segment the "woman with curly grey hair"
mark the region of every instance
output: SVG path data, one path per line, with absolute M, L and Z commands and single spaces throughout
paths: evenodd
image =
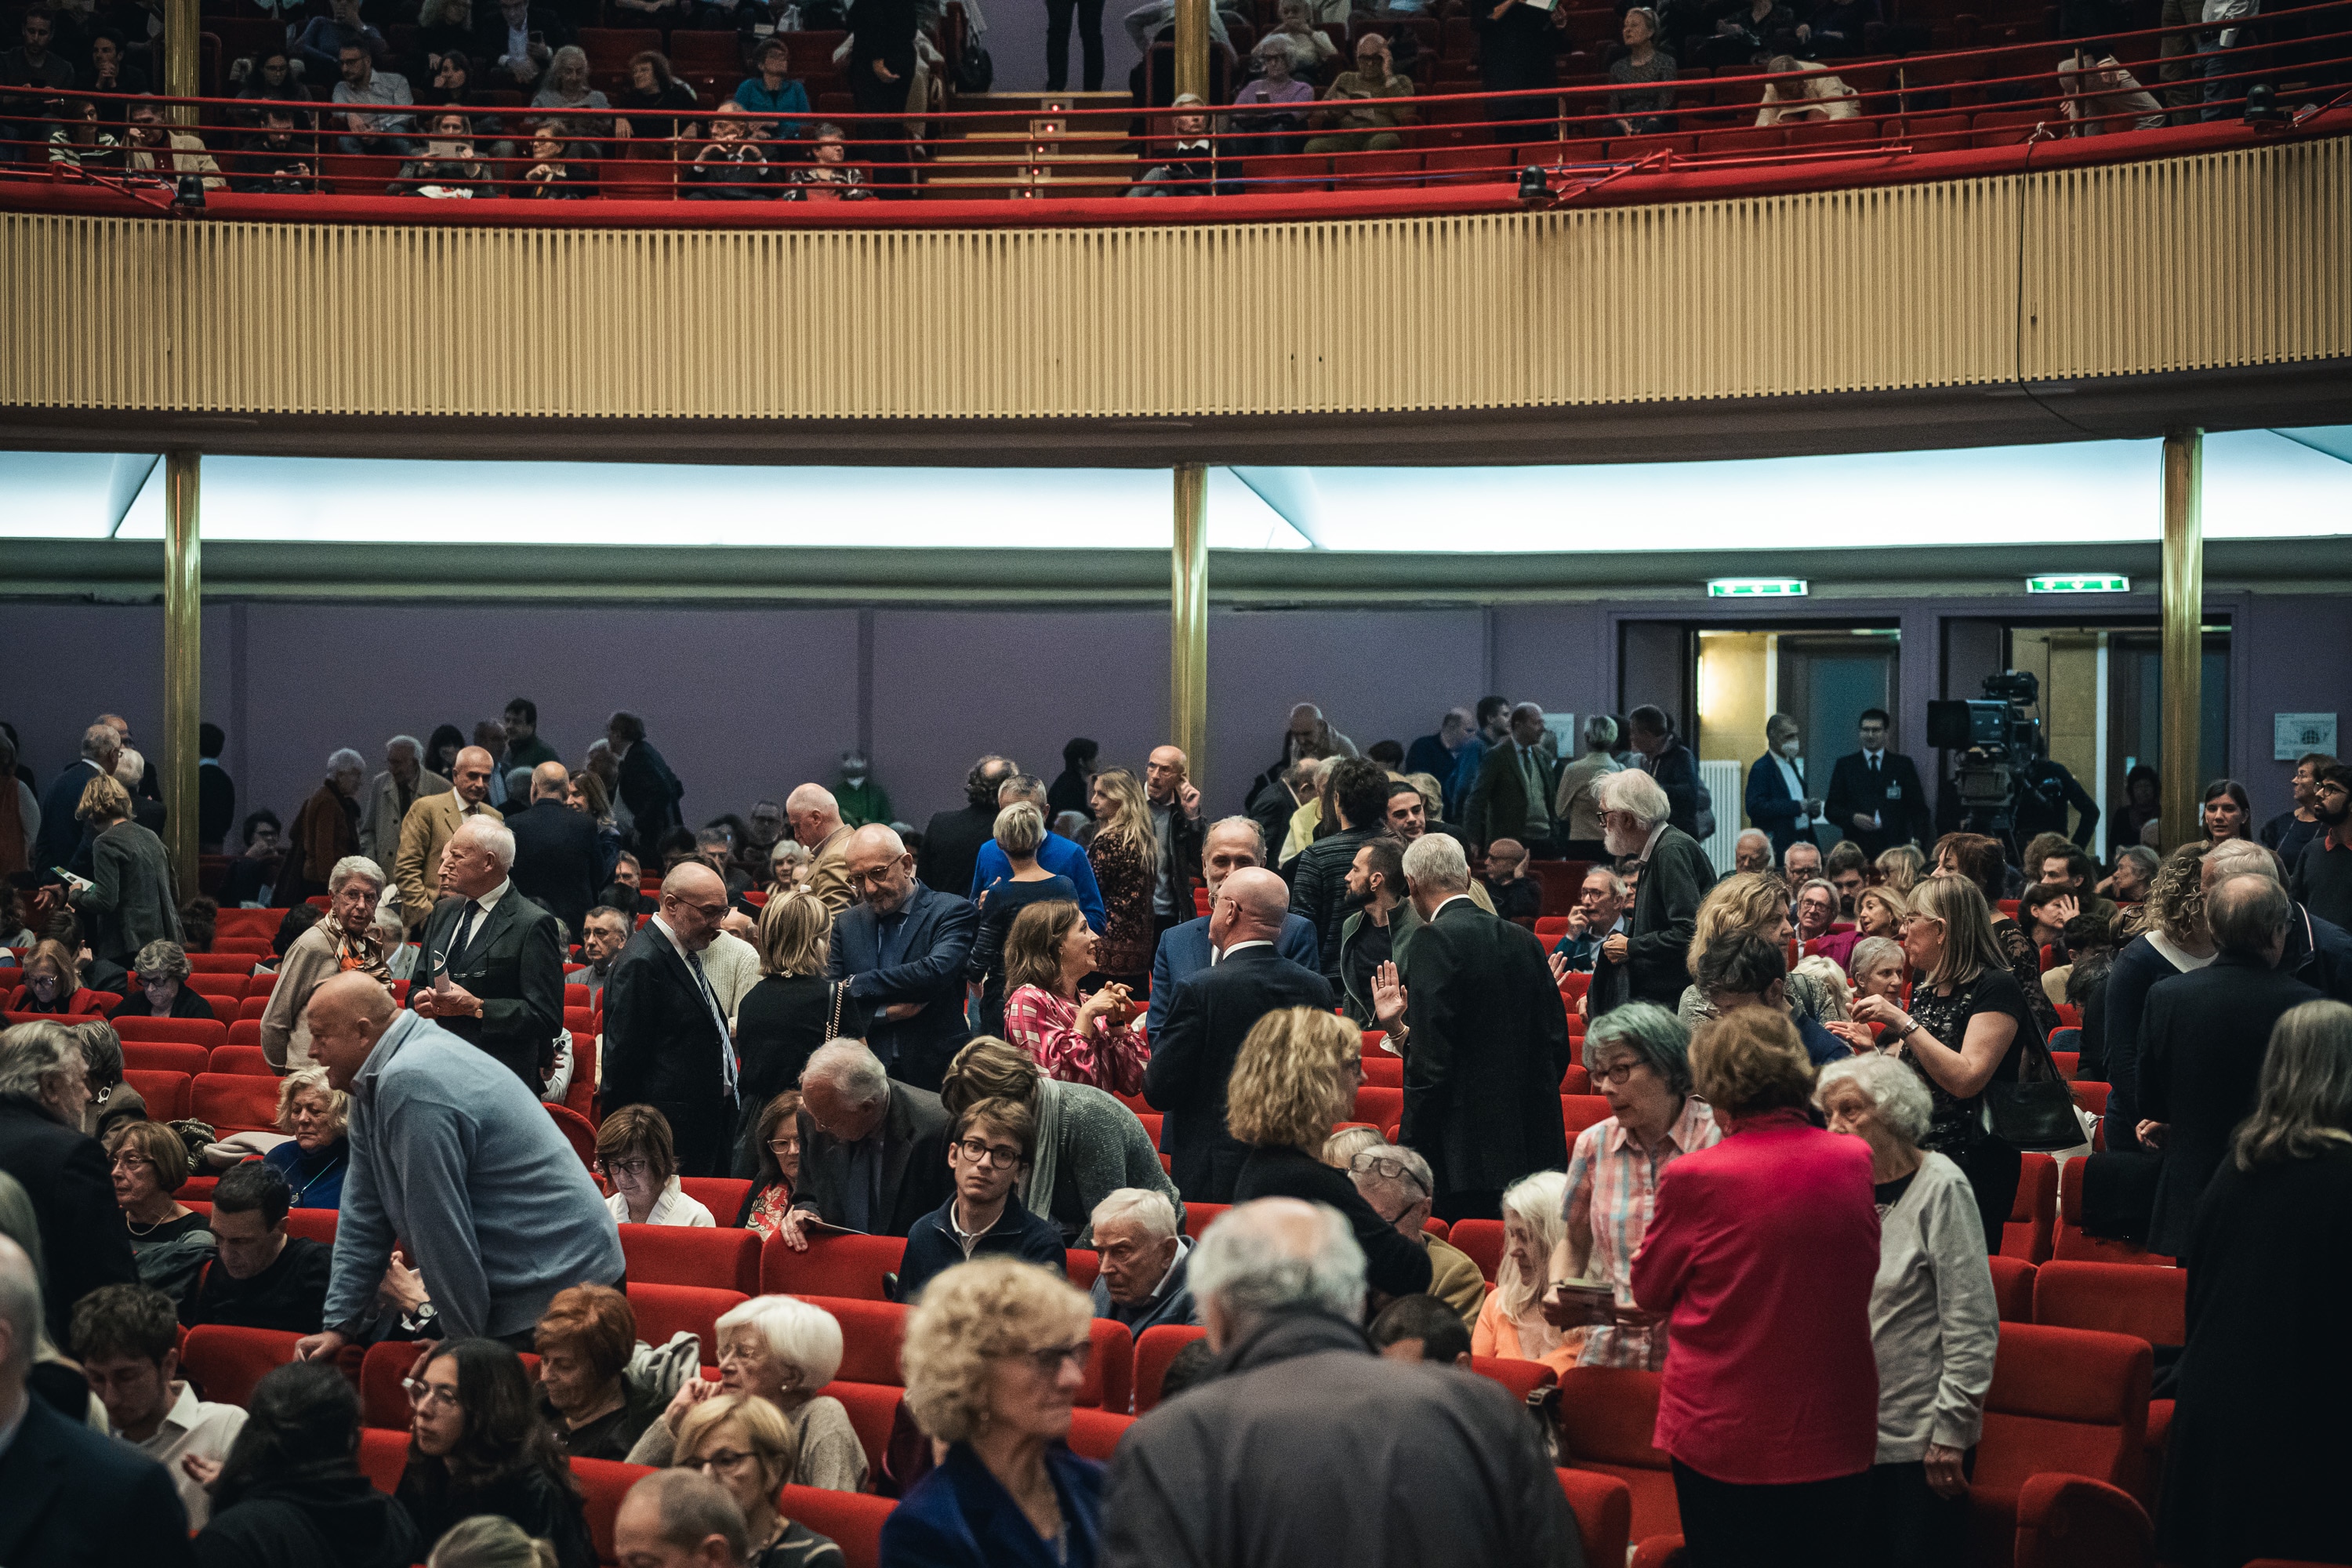
M 218 1018 L 209 1001 L 186 984 L 193 968 L 183 946 L 177 942 L 160 938 L 141 947 L 132 964 L 133 982 L 139 989 L 112 1010 L 111 1017 L 163 1017 L 215 1020 Z
M 1090 1351 L 1091 1304 L 1087 1297 L 1047 1269 L 1001 1257 L 961 1264 L 936 1276 L 908 1321 L 901 1355 L 908 1408 L 925 1435 L 949 1447 L 942 1463 L 912 1488 L 883 1525 L 880 1557 L 884 1568 L 991 1567 L 1006 1562 L 1056 1562 L 1073 1568 L 1093 1568 L 1100 1535 L 1103 1469 L 1065 1447 Z
M 1999 1339 L 1998 1310 L 1973 1192 L 1967 1176 L 1948 1157 L 1921 1149 L 1933 1106 L 1921 1077 L 1892 1056 L 1872 1054 L 1833 1062 L 1822 1069 L 1813 1096 L 1832 1132 L 1861 1138 L 1871 1149 L 1875 1205 L 1880 1216 L 1880 1258 L 1871 1299 L 1872 1340 L 1878 1374 L 1879 1436 L 1870 1483 L 1868 1540 L 1892 1562 L 1953 1563 L 1967 1528 L 1967 1452 L 1978 1442 Z

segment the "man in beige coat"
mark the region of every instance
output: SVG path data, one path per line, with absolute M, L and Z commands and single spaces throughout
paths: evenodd
M 259 1029 L 264 1054 L 273 1070 L 283 1075 L 311 1064 L 308 1004 L 320 984 L 349 968 L 389 978 L 386 940 L 374 924 L 385 877 L 378 864 L 363 857 L 347 857 L 335 863 L 328 875 L 329 914 L 304 931 L 283 957 Z
M 407 811 L 417 798 L 451 791 L 450 780 L 422 766 L 422 743 L 410 735 L 397 735 L 387 742 L 384 754 L 386 769 L 373 777 L 363 798 L 360 831 L 361 854 L 384 867 L 396 859 L 402 826 Z
M 823 902 L 830 914 L 836 916 L 856 900 L 856 891 L 850 881 L 845 859 L 853 830 L 843 822 L 835 797 L 824 787 L 813 783 L 795 787 L 786 801 L 787 818 L 794 838 L 812 852 L 812 865 L 803 889 Z
M 413 803 L 402 822 L 398 851 L 393 870 L 400 893 L 403 913 L 412 935 L 420 930 L 438 898 L 439 863 L 443 847 L 467 819 L 478 816 L 499 822 L 503 814 L 486 804 L 494 761 L 485 748 L 469 746 L 458 751 L 452 766 L 452 790 L 419 797 Z

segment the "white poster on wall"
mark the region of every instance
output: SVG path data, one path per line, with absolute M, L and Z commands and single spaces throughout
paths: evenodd
M 1578 753 L 1577 732 L 1577 717 L 1574 713 L 1547 711 L 1544 716 L 1546 729 L 1552 738 L 1556 755 L 1563 763 L 1573 760 Z
M 2274 760 L 2292 763 L 2314 752 L 2336 754 L 2337 714 L 2326 713 L 2274 713 Z

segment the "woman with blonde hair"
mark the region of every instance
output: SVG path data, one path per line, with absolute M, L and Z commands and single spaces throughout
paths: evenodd
M 1859 114 L 1859 99 L 1853 89 L 1819 62 L 1802 60 L 1788 55 L 1774 56 L 1764 68 L 1773 76 L 1793 76 L 1800 72 L 1808 73 L 1784 94 L 1779 82 L 1766 82 L 1755 126 L 1764 128 L 1818 121 L 1851 120 Z
M 2044 1037 L 2060 1026 L 2058 1015 L 2041 986 L 2040 950 L 2016 921 L 2000 912 L 2009 868 L 2001 842 L 1983 835 L 1957 833 L 1946 835 L 1936 843 L 1933 858 L 1937 875 L 1955 875 L 1971 881 L 1979 891 L 1990 914 L 1994 939 Z
M 286 1137 L 264 1153 L 264 1162 L 281 1171 L 291 1192 L 290 1207 L 336 1210 L 349 1162 L 349 1095 L 332 1086 L 323 1067 L 314 1066 L 294 1071 L 281 1080 L 276 1123 Z
M 91 879 L 69 882 L 68 899 L 84 922 L 87 944 L 93 957 L 131 969 L 142 948 L 158 940 L 177 942 L 182 935 L 169 857 L 159 837 L 134 820 L 130 795 L 116 779 L 98 775 L 85 786 L 76 816 L 94 833 Z
M 1322 1163 L 1322 1152 L 1335 1123 L 1350 1116 L 1361 1080 L 1360 1029 L 1345 1017 L 1303 1006 L 1269 1011 L 1250 1029 L 1237 1056 L 1227 1088 L 1226 1129 L 1246 1150 L 1233 1184 L 1233 1203 L 1286 1195 L 1329 1205 L 1346 1217 L 1367 1258 L 1367 1284 L 1386 1296 L 1426 1292 L 1433 1276 L 1428 1252 L 1415 1240 L 1402 1236 L 1359 1193 L 1348 1173 Z
M 1077 902 L 1079 891 L 1069 877 L 1044 869 L 1036 858 L 1048 835 L 1044 817 L 1036 805 L 1021 799 L 1001 808 L 992 827 L 993 842 L 1004 853 L 1011 875 L 992 882 L 978 898 L 980 926 L 967 964 L 967 979 L 981 985 L 982 1034 L 1002 1035 L 1006 981 L 1004 945 L 1013 922 L 1024 909 L 1043 901 Z
M 1925 858 L 1916 846 L 1906 844 L 1892 847 L 1881 852 L 1873 864 L 1879 879 L 1878 885 L 1898 893 L 1908 894 L 1925 873 Z
M 1150 1051 L 1135 1021 L 1142 1012 L 1125 984 L 1113 982 L 1082 996 L 1079 981 L 1096 969 L 1099 943 L 1076 902 L 1050 900 L 1029 904 L 1013 919 L 1005 942 L 1004 1038 L 1026 1051 L 1048 1077 L 1064 1081 L 1084 1083 L 1120 1095 L 1140 1092 Z
M 863 1037 L 867 1022 L 866 1009 L 850 995 L 848 983 L 829 978 L 830 912 L 820 899 L 803 890 L 772 893 L 760 914 L 755 934 L 761 977 L 738 1004 L 736 1044 L 740 1062 L 739 1124 L 735 1142 L 734 1175 L 751 1178 L 761 1164 L 753 1136 L 762 1110 L 776 1095 L 794 1088 L 810 1055 L 828 1038 Z
M 1773 872 L 1738 873 L 1722 879 L 1708 890 L 1698 908 L 1685 962 L 1695 976 L 1702 955 L 1719 938 L 1734 931 L 1749 931 L 1783 949 L 1795 934 L 1787 884 Z M 1821 987 L 1811 976 L 1790 974 L 1785 992 L 1792 1014 L 1820 1021 L 1828 1013 Z M 1685 989 L 1675 1011 L 1691 1027 L 1714 1016 L 1714 1010 L 1696 984 Z
M 1103 900 L 1106 921 L 1096 962 L 1107 978 L 1139 985 L 1150 969 L 1157 934 L 1152 910 L 1160 848 L 1150 803 L 1140 781 L 1128 769 L 1113 768 L 1097 774 L 1091 784 L 1090 805 L 1098 827 L 1087 850 Z
M 910 1489 L 883 1523 L 879 1557 L 884 1568 L 992 1568 L 1013 1563 L 1057 1563 L 1088 1568 L 1098 1560 L 1104 1468 L 1067 1448 L 1072 1410 L 1090 1356 L 1092 1308 L 1089 1299 L 1047 1269 L 1001 1257 L 960 1264 L 935 1277 L 907 1321 L 901 1352 L 906 1405 L 921 1432 L 946 1449 L 939 1465 Z
M 1547 1171 L 1528 1175 L 1506 1189 L 1500 1206 L 1505 1227 L 1505 1251 L 1496 1271 L 1495 1289 L 1487 1293 L 1474 1327 L 1471 1348 L 1475 1355 L 1540 1362 L 1561 1373 L 1579 1363 L 1585 1333 L 1580 1330 L 1562 1331 L 1547 1321 L 1541 1310 L 1553 1254 L 1567 1234 L 1566 1203 L 1567 1181 L 1564 1173 Z
M 2099 1040 L 2084 1039 L 2084 1068 L 2099 1067 L 2111 1087 L 2105 1131 L 2108 1152 L 2138 1152 L 2139 1049 L 2142 1017 L 2150 988 L 2174 974 L 2202 969 L 2213 962 L 2219 950 L 2207 928 L 2201 864 L 2211 844 L 2193 839 L 2177 847 L 2160 862 L 2145 900 L 2126 913 L 2133 935 L 2112 960 L 2104 994 Z
M 21 985 L 7 1005 L 10 1011 L 75 1016 L 101 1017 L 104 1008 L 100 994 L 81 985 L 79 965 L 73 952 L 62 942 L 47 939 L 36 944 L 23 961 Z
M 1994 933 L 1989 910 L 1976 885 L 1966 878 L 1938 875 L 1918 885 L 1900 939 L 1916 977 L 1908 1010 L 1894 998 L 1865 995 L 1853 1009 L 1856 1022 L 1892 1028 L 1894 1050 L 1926 1079 L 1934 1109 L 1922 1147 L 1946 1155 L 1969 1176 L 1985 1228 L 1989 1252 L 1999 1252 L 2019 1179 L 2021 1152 L 1987 1128 L 1982 1096 L 1992 1082 L 2017 1083 L 2028 1056 L 2048 1057 L 2041 1030 Z
M 1834 931 L 1805 945 L 1807 952 L 1832 959 L 1842 968 L 1846 968 L 1855 947 L 1871 937 L 1895 938 L 1910 910 L 1906 894 L 1884 884 L 1864 888 L 1854 898 L 1854 927 L 1849 931 Z
M 799 1459 L 800 1438 L 791 1424 L 767 1401 L 745 1395 L 722 1394 L 696 1405 L 678 1424 L 674 1467 L 701 1471 L 723 1487 L 743 1514 L 750 1543 L 744 1568 L 841 1568 L 845 1561 L 837 1543 L 788 1519 L 777 1506 L 781 1492 L 794 1480 Z
M 1666 1316 L 1672 1348 L 1664 1362 L 1654 1443 L 1670 1456 L 1691 1568 L 1799 1560 L 1856 1563 L 1869 1558 L 1861 1535 L 1880 1429 L 1871 1308 L 1881 1248 L 1869 1147 L 1819 1129 L 1810 1119 L 1815 1076 L 1791 1021 L 1767 1007 L 1740 1007 L 1700 1027 L 1688 1052 L 1693 1083 L 1726 1129 L 1720 1143 L 1683 1154 L 1655 1191 L 1652 1217 L 1633 1266 L 1633 1292 L 1640 1309 Z

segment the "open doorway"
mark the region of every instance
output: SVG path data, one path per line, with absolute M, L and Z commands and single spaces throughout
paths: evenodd
M 1900 686 L 1900 633 L 1895 627 L 1801 627 L 1771 629 L 1701 629 L 1698 633 L 1697 713 L 1694 745 L 1700 759 L 1748 763 L 1764 753 L 1766 721 L 1775 712 L 1785 712 L 1800 723 L 1806 757 L 1830 760 L 1853 749 L 1859 715 L 1871 707 L 1895 711 Z

